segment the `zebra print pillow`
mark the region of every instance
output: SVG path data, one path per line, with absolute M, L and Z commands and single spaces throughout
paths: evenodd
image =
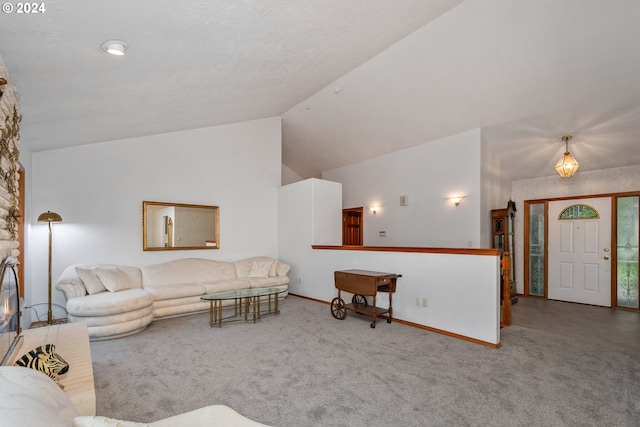
M 64 388 L 57 377 L 58 375 L 62 375 L 68 372 L 69 368 L 69 365 L 59 354 L 55 353 L 55 346 L 52 344 L 47 344 L 38 347 L 24 355 L 13 364 L 16 365 L 34 369 L 42 372 L 51 378 L 62 388 Z

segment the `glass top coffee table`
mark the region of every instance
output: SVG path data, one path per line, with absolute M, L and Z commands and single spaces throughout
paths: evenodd
M 278 304 L 278 295 L 287 291 L 287 288 L 277 287 L 269 288 L 255 288 L 224 291 L 207 294 L 201 297 L 201 300 L 210 302 L 210 326 L 218 325 L 220 328 L 224 320 L 228 322 L 243 320 L 248 320 L 250 305 L 252 305 L 252 319 L 254 323 L 264 315 L 271 314 L 277 315 L 279 313 Z M 234 313 L 232 316 L 222 317 L 222 308 L 223 302 L 229 300 L 233 300 Z M 268 304 L 266 312 L 260 310 L 262 301 Z

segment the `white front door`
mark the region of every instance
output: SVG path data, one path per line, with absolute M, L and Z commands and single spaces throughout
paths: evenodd
M 611 307 L 611 197 L 568 200 L 550 202 L 548 211 L 549 227 L 548 257 L 549 261 L 548 282 L 548 299 Z M 560 215 L 569 207 L 575 205 L 585 205 L 594 209 L 599 217 L 590 219 L 559 219 Z

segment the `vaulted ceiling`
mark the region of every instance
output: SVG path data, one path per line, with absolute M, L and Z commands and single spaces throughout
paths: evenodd
M 283 163 L 304 177 L 320 176 L 321 172 L 478 127 L 514 180 L 549 175 L 564 149 L 561 138 L 566 132 L 575 136 L 569 147 L 585 171 L 640 163 L 640 2 L 633 0 L 405 0 L 391 2 L 387 0 L 232 0 L 175 2 L 156 0 L 93 2 L 62 0 L 45 4 L 45 11 L 37 14 L 1 13 L 0 18 L 0 53 L 21 95 L 21 144 L 31 152 L 237 122 L 272 116 L 283 117 Z M 114 57 L 100 50 L 102 42 L 118 38 L 129 45 L 125 57 Z

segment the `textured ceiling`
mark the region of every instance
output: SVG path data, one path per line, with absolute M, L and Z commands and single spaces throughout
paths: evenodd
M 640 164 L 640 2 L 584 0 L 542 1 L 516 1 L 478 0 L 465 2 L 334 82 L 284 114 L 284 162 L 304 176 L 349 164 L 354 157 L 369 158 L 480 127 L 485 139 L 501 159 L 506 172 L 514 179 L 554 175 L 554 166 L 565 150 L 561 138 L 566 132 L 574 136 L 569 148 L 581 164 L 581 171 Z M 305 156 L 312 160 L 302 163 L 296 160 Z
M 283 162 L 304 177 L 320 176 L 320 172 L 479 127 L 514 179 L 551 175 L 563 149 L 560 137 L 567 132 L 575 136 L 569 148 L 581 163 L 581 170 L 640 164 L 640 2 L 633 0 L 455 0 L 341 0 L 284 1 L 280 0 L 232 0 L 177 2 L 158 0 L 92 2 L 65 0 L 45 4 L 46 13 L 28 15 L 0 13 L 0 53 L 21 95 L 22 146 L 36 151 L 276 116 L 283 117 Z M 101 43 L 114 37 L 130 44 L 125 57 L 111 57 L 100 50 Z
M 209 126 L 279 115 L 342 75 L 459 3 L 451 0 L 391 2 L 387 0 L 315 0 L 307 1 L 257 0 L 226 0 L 178 2 L 165 0 L 90 2 L 79 0 L 46 2 L 46 13 L 32 15 L 0 14 L 0 52 L 21 95 L 23 143 L 34 151 L 122 138 Z M 113 57 L 100 50 L 101 43 L 112 38 L 124 40 L 130 46 L 125 57 Z

